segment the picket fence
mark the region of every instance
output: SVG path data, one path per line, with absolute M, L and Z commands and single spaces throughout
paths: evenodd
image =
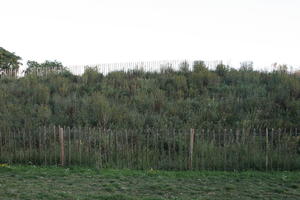
M 154 129 L 132 130 L 107 130 L 100 128 L 78 127 L 62 127 L 50 126 L 48 127 L 41 127 L 35 130 L 18 129 L 12 130 L 0 130 L 0 163 L 19 164 L 75 166 L 87 166 L 99 168 L 159 169 L 160 170 L 223 170 L 227 171 L 256 170 L 300 170 L 300 135 L 297 129 L 290 130 L 282 129 L 229 129 L 207 130 L 201 129 L 179 130 L 158 130 Z
M 52 67 L 46 68 L 38 68 L 32 69 L 28 71 L 24 70 L 12 69 L 0 70 L 0 77 L 14 77 L 12 78 L 22 77 L 31 74 L 44 77 L 48 76 L 50 74 L 64 72 L 65 69 L 75 75 L 82 75 L 87 68 L 91 68 L 95 70 L 104 75 L 117 71 L 128 72 L 135 70 L 141 70 L 145 72 L 160 72 L 166 68 L 170 68 L 175 71 L 177 71 L 183 66 L 187 67 L 187 69 L 192 70 L 194 64 L 198 62 L 203 62 L 208 69 L 213 69 L 219 64 L 224 63 L 229 65 L 229 62 L 224 62 L 220 60 L 210 61 L 188 60 L 159 60 L 157 61 L 144 61 L 130 62 L 110 63 L 106 63 L 86 65 L 72 65 L 61 68 L 56 67 L 50 68 Z

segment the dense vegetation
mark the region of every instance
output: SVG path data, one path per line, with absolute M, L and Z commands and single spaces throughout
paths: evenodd
M 52 124 L 66 126 L 99 126 L 105 128 L 145 128 L 149 127 L 160 128 L 185 128 L 250 127 L 262 128 L 267 127 L 272 128 L 300 128 L 300 77 L 295 74 L 290 74 L 282 69 L 271 72 L 254 71 L 251 66 L 243 65 L 239 70 L 233 69 L 221 64 L 217 66 L 215 70 L 209 70 L 202 61 L 195 62 L 192 70 L 184 63 L 179 71 L 174 71 L 170 68 L 163 68 L 160 73 L 153 73 L 136 70 L 125 72 L 117 71 L 104 75 L 89 67 L 82 76 L 76 76 L 66 71 L 39 76 L 30 73 L 20 78 L 0 78 L 0 128 L 14 127 L 18 128 L 23 127 L 32 128 L 39 126 Z

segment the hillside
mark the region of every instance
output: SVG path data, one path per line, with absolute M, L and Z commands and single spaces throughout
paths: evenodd
M 238 70 L 219 64 L 215 70 L 210 70 L 201 62 L 196 62 L 191 72 L 184 64 L 179 71 L 174 71 L 170 68 L 165 68 L 159 73 L 144 72 L 140 70 L 135 70 L 127 72 L 116 71 L 105 76 L 91 68 L 86 70 L 82 76 L 75 76 L 68 72 L 54 73 L 45 76 L 27 75 L 21 78 L 0 78 L 0 128 L 18 128 L 22 127 L 31 128 L 52 124 L 64 126 L 98 126 L 106 128 L 164 128 L 168 127 L 177 128 L 189 128 L 248 127 L 262 128 L 266 127 L 277 128 L 300 128 L 300 77 L 295 74 L 289 74 L 283 71 L 263 72 L 255 71 L 245 66 Z

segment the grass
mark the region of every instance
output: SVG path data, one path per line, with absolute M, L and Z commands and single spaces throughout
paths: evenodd
M 99 170 L 87 168 L 72 167 L 68 168 L 52 167 L 20 166 L 2 166 L 0 169 L 0 199 L 23 199 L 21 200 L 48 199 L 81 200 L 85 199 L 114 200 L 159 200 L 170 199 L 174 200 L 219 199 L 292 199 L 290 200 L 300 199 L 300 172 L 262 172 L 250 171 L 242 172 L 184 171 L 162 171 L 148 170 L 144 171 L 130 170 L 117 170 L 109 169 Z

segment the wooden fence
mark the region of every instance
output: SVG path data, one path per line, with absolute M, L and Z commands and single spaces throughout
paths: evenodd
M 189 60 L 160 60 L 156 61 L 148 61 L 132 62 L 110 63 L 106 63 L 90 65 L 78 65 L 68 66 L 60 68 L 61 67 L 55 67 L 35 68 L 25 71 L 27 70 L 10 69 L 0 70 L 0 77 L 6 77 L 15 78 L 22 77 L 29 74 L 43 77 L 47 77 L 49 74 L 65 72 L 63 71 L 67 70 L 75 75 L 82 75 L 86 69 L 91 68 L 95 70 L 104 75 L 117 71 L 121 71 L 125 73 L 131 72 L 134 70 L 141 70 L 145 72 L 160 72 L 168 68 L 170 68 L 175 71 L 178 71 L 181 67 L 185 66 L 187 69 L 192 70 L 195 63 L 203 62 L 207 68 L 211 69 L 215 69 L 218 64 L 224 63 L 229 65 L 229 62 L 224 62 L 220 60 L 211 61 Z
M 13 78 L 17 78 L 19 74 L 19 70 L 17 69 L 0 69 L 0 78 L 7 77 Z
M 0 163 L 46 165 L 57 165 L 70 166 L 74 165 L 101 168 L 157 169 L 172 170 L 274 170 L 300 170 L 300 135 L 297 130 L 252 129 L 208 130 L 155 130 L 151 129 L 143 130 L 104 130 L 100 128 L 77 127 L 73 128 L 66 127 L 62 128 L 53 126 L 51 127 L 41 127 L 34 131 L 25 129 L 11 130 L 4 130 L 0 131 Z

